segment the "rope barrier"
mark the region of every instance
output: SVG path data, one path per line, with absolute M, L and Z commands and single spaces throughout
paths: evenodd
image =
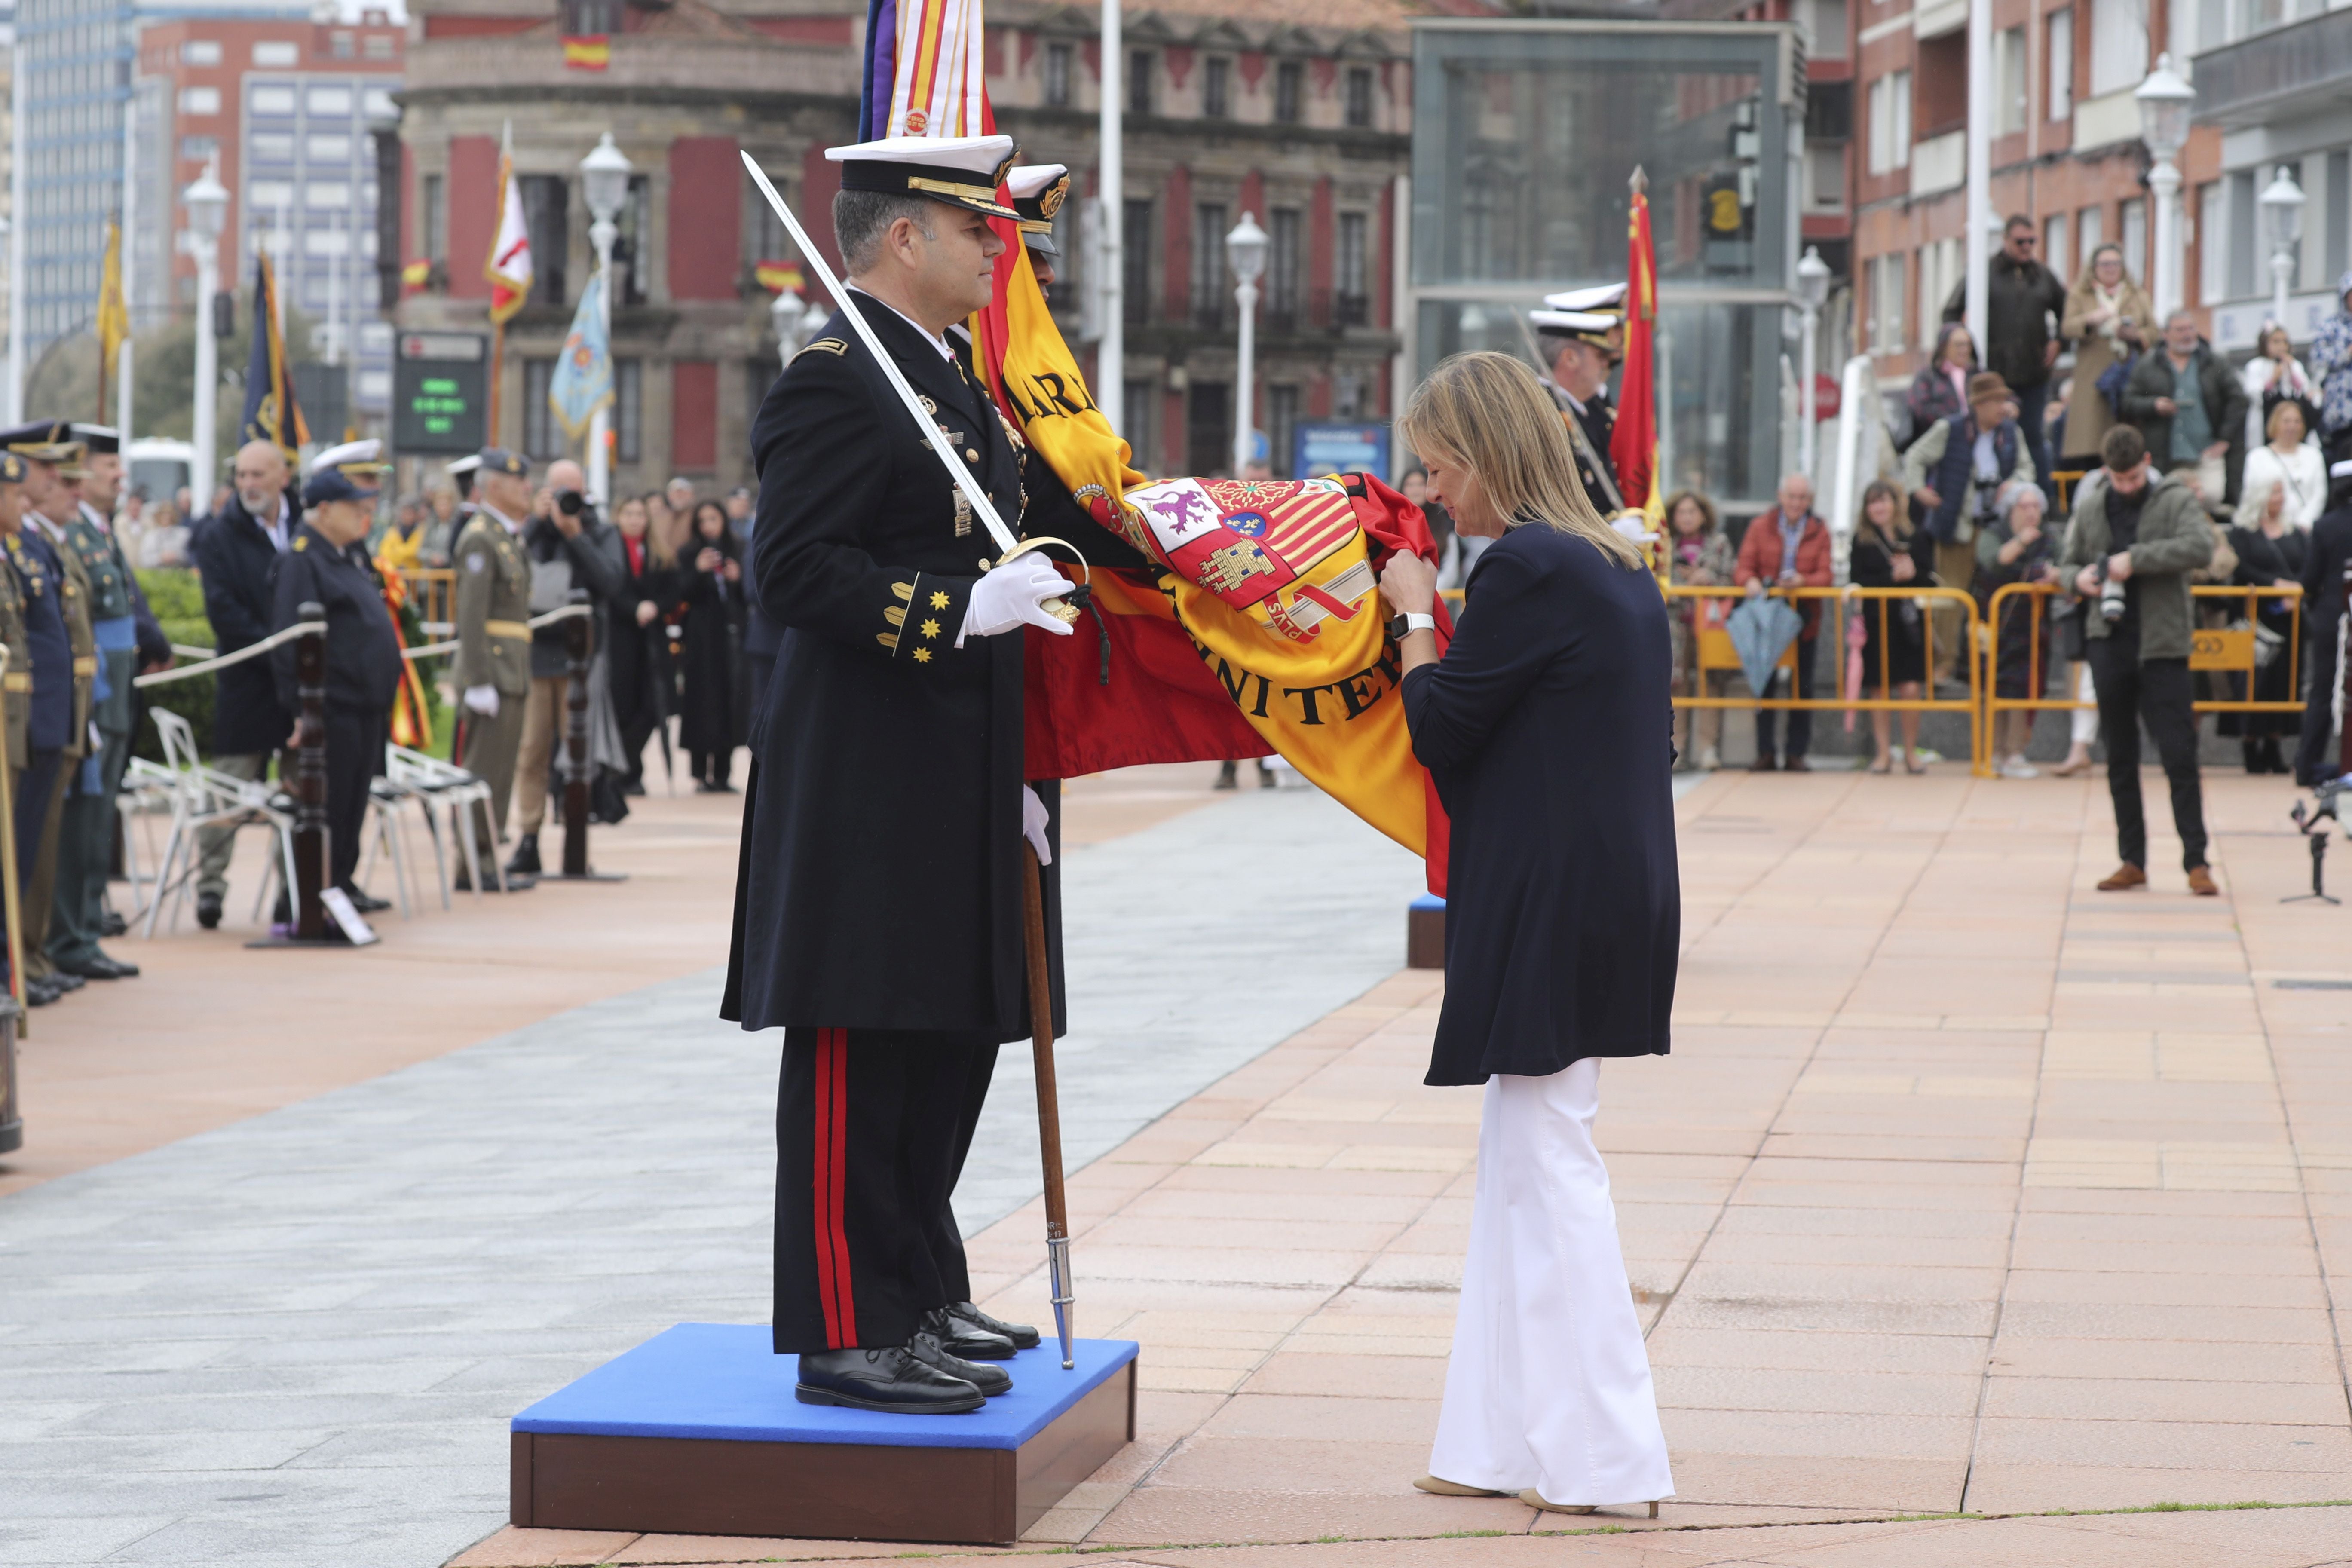
M 211 672 L 248 660 L 293 639 L 309 635 L 324 635 L 323 625 L 298 623 L 233 653 L 214 657 L 213 650 L 173 644 L 173 652 L 181 658 L 197 657 L 198 662 L 134 678 L 133 685 L 142 689 Z M 592 605 L 568 605 L 533 618 L 527 624 L 534 630 L 571 617 L 593 615 Z M 460 646 L 455 639 L 404 650 L 404 658 L 411 659 L 453 652 Z
M 527 624 L 533 631 L 569 618 L 593 615 L 593 605 L 567 605 L 532 618 Z M 411 660 L 456 651 L 461 644 L 455 638 L 404 650 L 404 657 Z

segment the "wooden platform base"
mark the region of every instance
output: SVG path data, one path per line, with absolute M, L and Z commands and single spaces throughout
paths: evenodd
M 516 1416 L 511 1436 L 511 1521 L 520 1527 L 943 1543 L 1008 1544 L 1134 1437 L 1136 1346 L 1130 1342 L 1078 1341 L 1076 1370 L 1065 1372 L 1052 1344 L 1007 1363 L 1016 1386 L 979 1412 L 959 1416 L 898 1416 L 800 1404 L 793 1398 L 797 1358 L 772 1354 L 766 1327 L 681 1324 Z
M 1444 900 L 1423 892 L 1413 900 L 1408 909 L 1407 967 L 1414 969 L 1441 970 L 1444 967 L 1445 904 Z

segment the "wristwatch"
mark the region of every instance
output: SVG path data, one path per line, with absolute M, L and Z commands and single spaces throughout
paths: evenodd
M 1420 630 L 1434 631 L 1436 623 L 1433 615 L 1419 613 L 1403 613 L 1391 617 L 1387 626 L 1387 633 L 1391 639 L 1400 641 L 1413 631 Z

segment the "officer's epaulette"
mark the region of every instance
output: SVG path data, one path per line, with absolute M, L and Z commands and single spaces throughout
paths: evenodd
M 291 548 L 295 551 L 299 552 L 307 550 L 308 536 L 299 536 L 293 541 Z
M 819 352 L 837 356 L 845 354 L 847 345 L 846 341 L 836 337 L 820 337 L 808 343 L 793 356 L 795 360 L 806 353 Z

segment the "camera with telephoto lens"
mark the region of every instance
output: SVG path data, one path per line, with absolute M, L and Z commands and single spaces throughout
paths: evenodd
M 2126 609 L 2126 591 L 2125 584 L 2111 578 L 2107 563 L 2104 560 L 2096 565 L 2095 574 L 2099 587 L 2098 604 L 2100 616 L 2109 624 L 2116 623 L 2125 616 Z
M 583 512 L 585 503 L 583 495 L 575 490 L 567 489 L 558 492 L 555 498 L 555 504 L 562 512 L 568 516 L 577 517 Z

